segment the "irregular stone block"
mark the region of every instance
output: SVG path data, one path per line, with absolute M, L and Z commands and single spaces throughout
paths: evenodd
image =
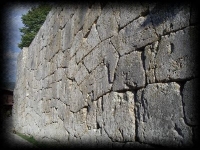
M 83 29 L 83 26 L 84 22 L 88 15 L 89 10 L 88 3 L 83 3 L 79 5 L 78 6 L 78 7 L 75 12 L 74 17 L 74 31 L 75 35 L 82 27 Z
M 147 17 L 140 17 L 132 22 L 122 29 L 120 30 L 118 35 L 111 38 L 111 40 L 114 45 L 114 46 L 118 52 L 122 55 L 126 54 L 132 51 L 142 47 L 155 41 L 159 39 L 158 38 L 156 34 L 152 24 L 150 18 L 146 16 Z M 148 24 L 146 23 L 143 22 L 148 22 Z
M 150 6 L 150 14 L 149 18 L 153 19 L 152 20 L 152 22 L 158 35 L 162 35 L 168 33 L 172 31 L 176 31 L 176 30 L 180 29 L 189 25 L 190 15 L 189 4 L 187 3 L 183 3 L 177 2 L 175 3 L 158 3 L 151 5 Z M 146 20 L 145 23 L 148 23 Z
M 197 62 L 198 58 L 196 54 L 197 53 L 197 49 L 196 44 L 197 40 L 195 35 L 197 31 L 197 27 L 189 27 L 182 30 L 175 32 L 177 33 L 172 33 L 169 35 L 163 36 L 161 39 L 156 57 L 156 68 L 155 73 L 156 71 L 156 77 L 157 81 L 170 80 L 181 80 L 197 76 L 197 70 L 198 64 Z
M 96 24 L 94 24 L 93 23 L 92 28 L 87 38 L 83 38 L 81 47 L 79 49 L 76 54 L 76 62 L 79 63 L 83 58 L 84 57 L 99 43 L 101 42 L 97 31 L 96 28 Z
M 68 63 L 68 68 L 66 70 L 66 74 L 68 78 L 73 79 L 74 79 L 74 77 L 78 69 L 78 65 L 76 63 L 75 57 L 72 57 L 70 61 Z
M 148 9 L 147 5 L 143 4 L 136 2 L 138 3 L 133 2 L 135 3 L 130 2 L 132 3 L 125 3 L 119 4 L 119 7 L 120 15 L 119 15 L 121 19 L 119 21 L 119 26 L 122 27 L 126 26 L 129 23 L 140 16 L 146 13 L 147 13 Z
M 90 33 L 90 30 L 92 26 L 98 18 L 101 13 L 101 7 L 99 3 L 96 3 L 92 5 L 91 9 L 89 9 L 88 14 L 85 19 L 84 21 L 83 30 L 83 35 L 85 38 L 85 36 L 89 31 Z
M 198 90 L 197 90 L 199 86 L 198 87 L 199 83 L 199 79 L 197 78 L 186 82 L 184 86 L 183 91 L 182 90 L 183 96 L 184 110 L 185 114 L 186 122 L 191 125 L 198 125 L 199 121 L 199 116 L 200 118 L 199 114 L 198 109 L 199 104 L 200 104 L 198 99 L 200 98 L 199 93 L 198 95 Z
M 79 68 L 76 74 L 75 75 L 75 79 L 78 85 L 85 79 L 85 77 L 89 75 L 87 70 L 83 64 L 81 64 L 80 63 Z
M 135 141 L 135 123 L 134 104 L 134 94 L 131 92 L 127 91 L 126 93 L 122 93 L 112 92 L 105 95 L 104 95 L 102 100 L 103 102 L 103 109 L 102 113 L 103 121 L 104 126 L 103 127 L 108 135 L 112 140 L 113 141 Z
M 60 28 L 62 29 L 66 24 L 66 22 L 67 24 L 69 20 L 74 14 L 76 9 L 76 5 L 68 4 L 66 5 L 63 7 L 62 6 L 62 10 L 59 16 L 60 20 Z
M 62 43 L 62 49 L 63 51 L 69 49 L 71 47 L 73 40 L 75 31 L 74 33 L 74 16 L 70 19 L 68 20 L 70 21 L 68 21 L 63 29 L 62 33 L 61 31 L 62 35 L 61 33 L 62 41 L 61 39 Z
M 95 69 L 102 61 L 108 68 L 108 70 L 109 82 L 113 82 L 114 76 L 114 72 L 118 61 L 118 57 L 119 57 L 116 51 L 113 46 L 110 42 L 111 41 L 107 40 L 98 45 L 93 51 L 84 58 L 84 63 L 90 73 L 93 69 Z
M 95 100 L 101 96 L 105 93 L 109 91 L 110 89 L 111 91 L 111 85 L 113 85 L 109 83 L 108 78 L 108 71 L 106 66 L 102 64 L 100 64 L 91 74 L 91 76 L 95 77 L 94 78 L 94 82 L 92 86 L 93 87 L 94 95 L 94 100 Z
M 157 41 L 152 44 L 145 47 L 144 55 L 145 61 L 144 59 L 145 63 L 145 70 L 147 81 L 147 83 L 155 83 L 156 79 L 155 74 L 156 65 L 157 65 L 155 60 L 158 49 L 158 41 Z
M 113 90 L 115 91 L 132 88 L 137 88 L 144 87 L 145 83 L 145 74 L 142 61 L 141 58 L 141 52 L 137 52 L 135 51 L 131 53 L 122 57 L 120 57 L 117 68 L 116 67 L 115 77 L 116 77 L 113 83 Z
M 142 89 L 137 92 L 136 107 L 137 129 L 138 133 L 137 134 L 140 142 L 144 142 L 148 144 L 157 144 L 165 146 L 175 146 L 173 147 L 182 146 L 192 146 L 192 131 L 191 127 L 187 126 L 184 121 L 183 117 L 184 117 L 183 111 L 182 100 L 180 93 L 180 86 L 174 82 L 170 83 L 162 83 L 150 84 L 144 89 Z
M 118 33 L 118 26 L 117 22 L 115 18 L 115 16 L 112 9 L 112 5 L 110 3 L 106 5 L 103 9 L 100 16 L 99 17 L 97 23 L 97 30 L 99 34 L 101 41 L 102 41 L 114 35 L 117 35 Z
M 87 106 L 87 104 L 83 98 L 82 92 L 80 90 L 77 85 L 73 82 L 71 82 L 70 87 L 68 88 L 69 90 L 69 94 L 68 92 L 69 96 L 70 99 L 69 100 L 70 109 L 72 112 L 76 112 L 83 108 L 85 106 Z
M 79 31 L 74 38 L 72 44 L 72 46 L 69 51 L 70 57 L 70 58 L 74 56 L 79 48 L 80 48 L 82 41 L 83 35 L 82 31 Z

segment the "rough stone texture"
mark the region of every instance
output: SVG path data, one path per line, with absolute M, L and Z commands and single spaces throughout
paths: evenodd
M 163 3 L 159 3 L 152 5 L 150 5 L 150 10 L 149 8 L 150 14 L 150 16 L 149 16 L 152 20 L 152 22 L 158 35 L 162 35 L 168 33 L 172 31 L 176 31 L 176 30 L 180 29 L 189 25 L 190 16 L 189 5 L 188 3 L 182 3 L 178 2 L 172 3 L 161 2 Z M 144 23 L 148 23 L 147 21 Z
M 197 101 L 199 97 L 195 89 L 198 80 L 197 49 L 196 45 L 197 41 L 198 26 L 195 17 L 194 6 L 189 4 L 171 3 L 166 4 L 156 3 L 149 4 L 137 2 L 126 4 L 118 2 L 99 3 L 91 2 L 77 5 L 73 4 L 56 6 L 50 11 L 44 23 L 28 48 L 23 48 L 18 58 L 17 79 L 14 94 L 13 119 L 13 128 L 17 131 L 33 137 L 41 142 L 53 145 L 62 145 L 71 148 L 135 148 L 141 148 L 165 146 L 191 146 L 198 143 L 199 133 L 199 125 L 197 121 L 198 113 Z
M 195 79 L 194 79 L 186 82 L 183 89 L 183 97 L 184 109 L 186 120 L 187 123 L 191 125 L 198 125 L 199 121 L 199 116 L 198 107 L 200 103 L 199 102 L 199 98 L 200 98 L 198 93 L 197 92 L 198 87 L 199 83 L 199 78 Z
M 138 130 L 138 135 L 139 141 L 147 143 L 153 143 L 162 145 L 167 146 L 190 146 L 192 143 L 192 128 L 186 125 L 183 118 L 184 118 L 183 110 L 182 101 L 180 93 L 180 86 L 174 82 L 169 83 L 162 83 L 150 84 L 144 89 L 142 89 L 137 92 L 136 113 L 137 122 Z
M 161 39 L 156 57 L 156 71 L 155 69 L 156 75 L 156 79 L 159 81 L 168 80 L 172 79 L 176 80 L 189 78 L 196 77 L 198 69 L 197 68 L 197 59 L 195 41 L 197 40 L 195 36 L 195 32 L 197 32 L 197 28 L 193 27 L 188 27 L 183 30 L 178 31 L 175 33 L 170 33 L 170 35 L 163 36 Z M 188 42 L 188 40 L 189 39 L 192 41 Z
M 137 52 L 135 51 L 131 53 L 122 57 L 120 57 L 118 65 L 116 69 L 116 76 L 115 80 L 113 84 L 113 89 L 114 91 L 126 89 L 133 88 L 137 88 L 144 87 L 145 83 L 145 74 L 142 61 L 141 58 L 141 52 Z
M 144 17 L 142 16 L 140 17 L 129 24 L 122 29 L 120 30 L 118 35 L 113 37 L 112 40 L 111 40 L 114 45 L 116 49 L 120 54 L 121 55 L 123 55 L 137 49 L 142 47 L 157 40 L 158 40 L 158 38 L 156 34 L 150 19 L 150 17 Z M 147 22 L 149 23 L 144 23 Z

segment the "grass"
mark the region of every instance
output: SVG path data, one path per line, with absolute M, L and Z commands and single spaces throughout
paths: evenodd
M 53 148 L 51 147 L 60 148 L 54 145 L 44 143 L 38 142 L 40 141 L 35 140 L 33 136 L 28 136 L 18 132 L 15 132 L 16 134 L 26 140 L 31 143 L 38 148 Z

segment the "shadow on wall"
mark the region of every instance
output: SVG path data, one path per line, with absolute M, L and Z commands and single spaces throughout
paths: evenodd
M 151 14 L 147 16 L 147 18 L 142 25 L 143 27 L 149 24 L 152 20 L 151 20 L 152 18 L 151 17 L 155 15 L 155 18 L 153 18 L 153 23 L 154 26 L 158 26 L 163 23 L 167 20 L 173 20 L 176 16 L 181 10 L 180 8 L 185 6 L 185 4 L 178 2 L 171 3 L 159 2 L 161 3 L 156 3 L 154 7 L 151 9 L 150 10 L 149 14 Z

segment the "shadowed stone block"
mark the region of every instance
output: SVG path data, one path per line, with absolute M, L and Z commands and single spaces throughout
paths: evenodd
M 144 89 L 142 89 L 137 92 L 136 109 L 136 114 L 138 131 L 138 135 L 139 141 L 147 143 L 152 143 L 167 146 L 191 146 L 192 142 L 192 131 L 191 127 L 187 126 L 184 121 L 184 116 L 183 112 L 182 99 L 180 93 L 180 86 L 174 82 L 169 83 L 162 83 L 150 84 Z

